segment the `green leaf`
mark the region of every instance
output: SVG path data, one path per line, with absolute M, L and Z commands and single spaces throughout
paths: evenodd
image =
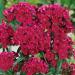
M 20 75 L 25 75 L 27 74 L 23 72 L 22 71 Z
M 18 57 L 20 58 L 17 58 L 16 62 L 18 63 L 24 60 L 26 58 L 22 57 Z
M 42 52 L 39 53 L 35 55 L 35 57 L 39 57 L 40 58 L 44 56 L 44 53 Z
M 14 75 L 14 72 L 11 70 L 10 70 L 6 72 L 5 75 Z
M 45 75 L 54 75 L 50 72 L 49 72 Z
M 3 75 L 4 73 L 1 69 L 0 71 L 0 75 Z
M 70 63 L 70 59 L 66 59 L 67 62 Z
M 56 75 L 61 74 L 62 68 L 62 66 L 63 60 L 58 60 L 57 65 Z
M 10 23 L 14 29 L 16 29 L 16 25 L 20 25 L 20 23 L 18 21 L 14 20 Z
M 61 0 L 61 4 L 68 7 L 70 5 L 70 1 L 72 0 Z
M 36 4 L 40 3 L 40 0 L 35 0 L 37 1 L 33 0 L 26 0 L 26 1 L 31 3 L 32 4 Z
M 75 0 L 71 0 L 70 4 L 70 8 L 73 9 L 75 9 Z
M 0 3 L 0 22 L 1 22 L 3 18 L 3 13 L 2 15 L 4 8 L 3 4 Z
M 54 75 L 56 71 L 55 68 L 51 67 L 50 70 L 50 72 Z

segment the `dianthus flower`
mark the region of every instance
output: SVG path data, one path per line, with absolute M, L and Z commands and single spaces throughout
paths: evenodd
M 54 26 L 58 26 L 61 30 L 62 28 L 62 32 L 64 29 L 64 32 L 68 32 L 71 31 L 71 30 L 73 27 L 71 22 L 69 18 L 69 14 L 68 10 L 64 8 L 57 4 L 53 4 L 55 5 L 44 5 L 39 8 L 37 12 L 37 16 L 39 20 L 39 24 L 40 23 L 42 28 L 45 29 L 51 30 L 51 29 L 56 27 Z
M 22 27 L 19 27 L 16 31 L 14 35 L 14 40 L 16 44 L 20 45 L 22 51 L 25 55 L 30 54 L 34 54 L 38 53 L 39 50 L 37 49 L 38 41 L 36 37 L 35 31 L 33 27 L 26 27 L 28 26 L 24 27 L 20 26 Z
M 37 26 L 36 25 L 28 26 L 24 25 L 26 26 L 20 26 L 16 31 L 14 35 L 14 42 L 18 45 L 20 45 L 22 51 L 25 55 L 32 54 L 36 54 L 40 51 L 45 51 L 50 48 L 50 39 L 49 34 L 42 31 L 41 28 L 40 28 Z
M 10 7 L 9 9 L 5 9 L 3 12 L 3 14 L 7 20 L 7 21 L 12 22 L 10 21 L 14 20 L 15 16 L 14 10 L 14 6 Z
M 71 55 L 68 53 L 72 53 L 72 42 L 71 38 L 70 38 L 66 36 L 64 36 L 64 39 L 62 38 L 63 39 L 59 38 L 57 39 L 56 37 L 54 40 L 54 49 L 59 56 L 60 59 L 65 59 L 69 57 Z M 60 37 L 61 37 L 61 36 L 60 35 Z M 63 44 L 63 45 L 62 46 L 62 44 Z
M 14 56 L 13 52 L 4 52 L 0 53 L 0 70 L 7 71 L 12 68 L 14 61 Z
M 4 21 L 0 26 L 0 43 L 4 49 L 5 47 L 6 49 L 7 45 L 13 44 L 12 43 L 12 39 L 14 32 L 13 28 L 9 25 L 7 25 Z
M 69 68 L 69 64 L 66 62 L 65 61 L 62 65 L 62 69 L 68 69 Z
M 45 54 L 45 58 L 50 62 L 55 59 L 55 54 L 51 52 L 49 51 L 51 50 L 47 50 Z
M 41 73 L 44 74 L 48 72 L 48 66 L 44 61 L 39 58 L 32 58 L 27 61 L 29 62 L 25 62 L 23 66 L 22 67 L 22 72 L 26 72 L 27 75 L 32 75 L 37 73 Z
M 6 18 L 9 22 L 13 20 L 17 20 L 19 22 L 23 22 L 21 23 L 26 22 L 31 23 L 34 18 L 36 11 L 35 12 L 35 7 L 29 4 L 30 3 L 21 2 L 17 4 L 12 6 L 11 8 L 7 9 L 5 9 L 3 13 Z

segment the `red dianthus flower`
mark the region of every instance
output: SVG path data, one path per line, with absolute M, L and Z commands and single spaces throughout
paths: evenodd
M 4 52 L 0 53 L 0 70 L 7 71 L 12 68 L 14 61 L 14 56 L 13 52 Z
M 39 58 L 32 58 L 27 61 L 29 62 L 25 62 L 23 66 L 22 67 L 22 72 L 26 72 L 27 74 L 28 75 L 32 75 L 38 73 L 43 73 L 41 74 L 49 72 L 48 71 L 48 66 L 44 61 Z

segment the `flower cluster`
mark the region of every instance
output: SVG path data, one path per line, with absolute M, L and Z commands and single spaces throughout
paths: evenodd
M 48 66 L 44 61 L 39 58 L 32 58 L 27 61 L 29 62 L 25 62 L 22 68 L 22 72 L 26 72 L 27 74 L 28 75 L 32 75 L 38 73 L 39 73 L 43 74 L 48 72 Z
M 18 21 L 24 23 L 22 22 L 27 22 L 31 23 L 36 13 L 35 11 L 35 7 L 31 5 L 28 3 L 20 2 L 19 4 L 15 5 L 14 4 L 11 8 L 4 10 L 4 12 L 3 13 L 7 20 L 9 22 L 15 19 Z
M 41 26 L 43 29 L 47 29 L 53 31 L 53 32 L 57 30 L 58 29 L 60 29 L 66 33 L 67 32 L 71 31 L 72 27 L 73 29 L 72 25 L 71 20 L 70 22 L 68 10 L 64 8 L 57 4 L 53 4 L 55 5 L 44 5 L 39 8 L 37 12 L 37 15 L 40 22 Z
M 26 55 L 32 54 L 33 55 L 39 53 L 41 51 L 45 51 L 50 48 L 50 39 L 49 34 L 47 34 L 43 33 L 39 27 L 32 26 L 30 27 L 24 26 L 26 27 L 20 26 L 22 27 L 19 27 L 16 31 L 14 35 L 14 40 L 16 44 L 20 45 L 22 52 Z
M 14 61 L 14 53 L 12 52 L 4 52 L 0 53 L 0 70 L 7 71 L 12 68 Z
M 39 20 L 39 24 L 40 26 L 44 31 L 47 30 L 46 32 L 50 34 L 50 41 L 51 39 L 50 44 L 50 50 L 54 51 L 52 52 L 58 54 L 60 59 L 65 59 L 69 57 L 69 53 L 72 49 L 72 42 L 71 37 L 70 39 L 67 35 L 67 33 L 73 30 L 73 27 L 71 21 L 69 19 L 69 15 L 68 10 L 60 6 L 60 5 L 55 4 L 53 5 L 45 5 L 47 6 L 44 5 L 38 9 L 37 15 Z
M 71 56 L 73 51 L 72 44 L 73 43 L 70 37 L 67 36 L 67 32 L 68 33 L 73 31 L 73 27 L 69 17 L 69 14 L 68 9 L 64 8 L 61 6 L 57 4 L 48 5 L 44 5 L 40 7 L 34 6 L 28 3 L 22 2 L 21 2 L 17 4 L 12 6 L 11 8 L 5 9 L 3 13 L 5 17 L 7 22 L 9 23 L 14 20 L 15 20 L 20 23 L 19 24 L 15 31 L 13 30 L 11 26 L 3 22 L 0 26 L 0 44 L 2 44 L 3 48 L 6 48 L 8 44 L 9 45 L 19 45 L 20 49 L 20 52 L 22 52 L 24 57 L 25 56 L 29 58 L 24 62 L 24 64 L 22 66 L 22 71 L 27 73 L 27 75 L 32 75 L 36 73 L 47 73 L 48 71 L 48 65 L 49 63 L 49 67 L 51 63 L 52 67 L 58 68 L 57 67 L 58 60 L 65 60 Z M 35 55 L 39 54 L 39 53 L 43 52 L 43 57 L 37 58 L 35 58 Z M 67 64 L 64 63 L 62 64 L 66 64 L 61 66 L 64 68 L 66 68 Z M 14 70 L 17 71 L 17 68 Z M 4 53 L 3 53 L 4 55 L 6 54 Z M 28 56 L 31 55 L 31 57 Z M 9 63 L 8 61 L 7 65 Z M 6 56 L 5 59 L 7 58 Z M 5 61 L 4 58 L 3 60 Z M 1 64 L 3 63 L 2 61 Z
M 0 26 L 0 44 L 1 44 L 3 48 L 7 48 L 7 45 L 11 45 L 13 43 L 12 39 L 14 34 L 14 32 L 13 28 L 9 25 L 7 25 L 3 20 L 3 22 Z

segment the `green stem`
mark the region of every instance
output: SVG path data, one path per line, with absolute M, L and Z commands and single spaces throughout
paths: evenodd
M 43 57 L 46 63 L 47 65 L 48 63 L 44 55 L 44 54 L 43 52 Z
M 3 52 L 5 52 L 5 48 L 3 48 Z
M 11 51 L 7 48 L 6 47 L 7 52 L 9 52 Z
M 20 51 L 20 46 L 17 51 L 18 54 Z

